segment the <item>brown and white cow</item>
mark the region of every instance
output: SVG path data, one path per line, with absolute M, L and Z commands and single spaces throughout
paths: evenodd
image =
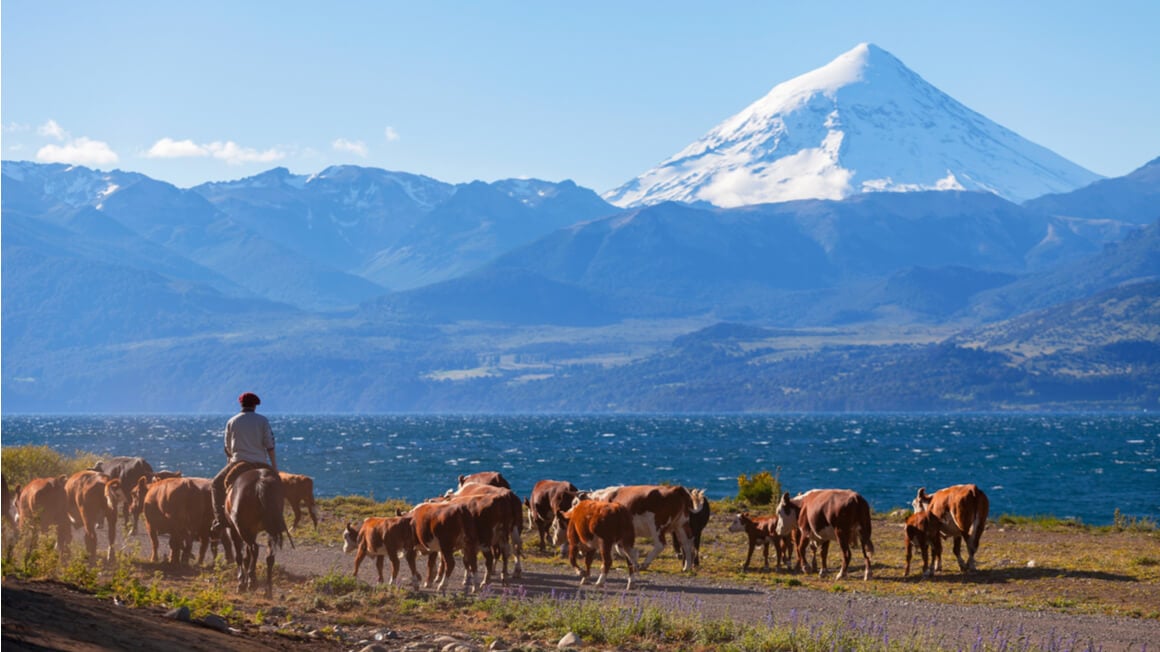
M 107 559 L 112 562 L 115 558 L 115 551 L 117 518 L 124 497 L 119 480 L 95 471 L 85 470 L 75 473 L 66 480 L 65 490 L 69 500 L 68 506 L 69 516 L 75 525 L 83 526 L 86 549 L 90 557 L 96 557 L 97 541 L 96 529 L 102 522 L 106 523 L 108 544 Z
M 131 501 L 131 494 L 141 478 L 145 478 L 147 482 L 151 482 L 154 474 L 152 467 L 146 460 L 140 457 L 132 457 L 120 456 L 97 462 L 91 470 L 103 473 L 108 476 L 119 480 L 124 496 L 124 518 L 129 534 L 135 534 L 139 519 L 135 516 L 130 520 L 131 515 L 129 509 Z
M 284 487 L 286 503 L 293 509 L 294 519 L 290 529 L 295 530 L 300 520 L 304 506 L 309 515 L 316 530 L 317 530 L 319 517 L 314 497 L 314 479 L 305 475 L 279 472 Z
M 415 529 L 410 515 L 401 515 L 392 517 L 367 517 L 357 530 L 348 521 L 344 531 L 343 553 L 355 552 L 353 576 L 357 578 L 361 562 L 368 555 L 374 557 L 380 585 L 384 582 L 383 565 L 384 556 L 390 559 L 392 572 L 388 585 L 394 585 L 397 581 L 400 564 L 399 560 L 400 556 L 405 556 L 412 573 L 412 586 L 417 588 L 420 581 L 415 562 Z
M 785 569 L 789 570 L 792 557 L 792 537 L 790 533 L 784 535 L 778 534 L 777 527 L 780 518 L 775 514 L 768 516 L 752 516 L 747 512 L 736 514 L 728 529 L 729 532 L 746 532 L 748 540 L 748 550 L 746 560 L 743 565 L 743 571 L 748 571 L 751 559 L 757 545 L 761 544 L 763 549 L 764 569 L 769 569 L 769 550 L 771 543 L 775 549 L 777 568 L 781 568 L 784 562 Z
M 939 520 L 929 511 L 920 511 L 909 516 L 904 525 L 905 559 L 904 577 L 908 575 L 911 564 L 913 547 L 919 547 L 922 557 L 922 576 L 927 577 L 933 576 L 936 566 L 941 567 L 941 558 L 942 550 L 940 526 Z M 928 560 L 928 548 L 930 553 Z
M 926 494 L 925 488 L 920 488 L 912 504 L 915 512 L 928 510 L 939 520 L 942 533 L 953 539 L 953 550 L 962 571 L 967 572 L 976 570 L 975 558 L 986 523 L 989 510 L 989 501 L 986 495 L 976 484 L 962 484 L 941 489 L 932 494 Z M 961 542 L 966 541 L 968 557 L 965 561 L 961 554 Z M 940 557 L 936 570 L 942 571 Z
M 67 557 L 72 539 L 72 524 L 69 517 L 68 496 L 65 487 L 67 476 L 48 478 L 34 478 L 25 485 L 16 489 L 16 498 L 17 508 L 16 521 L 21 531 L 31 527 L 33 548 L 35 547 L 38 535 L 52 527 L 56 527 L 57 549 L 62 558 Z
M 634 546 L 635 536 L 634 518 L 627 507 L 615 502 L 588 499 L 579 501 L 569 511 L 556 513 L 552 535 L 554 545 L 563 545 L 566 539 L 569 550 L 569 563 L 581 577 L 581 585 L 587 583 L 594 558 L 597 551 L 601 553 L 602 569 L 594 585 L 602 586 L 611 568 L 614 551 L 627 561 L 629 575 L 627 588 L 631 590 L 634 574 L 638 567 L 636 550 Z M 576 558 L 582 551 L 585 557 L 585 568 L 581 571 Z
M 701 508 L 701 504 L 694 504 L 693 496 L 683 486 L 635 485 L 610 487 L 592 492 L 582 492 L 580 498 L 616 502 L 626 507 L 632 516 L 636 536 L 650 541 L 654 545 L 638 568 L 645 571 L 665 546 L 666 537 L 671 533 L 675 533 L 683 555 L 683 571 L 691 571 L 693 567 L 692 533 L 689 524 L 690 513 Z
M 510 485 L 500 472 L 490 471 L 480 472 L 467 475 L 460 475 L 458 478 L 458 487 L 462 487 L 467 484 L 474 483 L 511 489 Z
M 425 586 L 430 587 L 434 577 L 434 568 L 437 556 L 440 563 L 437 589 L 442 593 L 454 568 L 454 551 L 462 551 L 465 569 L 464 588 L 470 592 L 476 590 L 476 581 L 478 545 L 475 525 L 469 508 L 464 502 L 442 500 L 422 503 L 409 512 L 415 533 L 414 550 L 427 555 L 428 570 Z
M 192 545 L 194 540 L 200 540 L 198 565 L 203 563 L 206 550 L 210 540 L 210 527 L 213 515 L 209 484 L 213 481 L 202 478 L 172 478 L 150 483 L 142 476 L 132 492 L 131 511 L 136 519 L 144 514 L 147 532 L 151 542 L 150 562 L 157 562 L 159 557 L 159 535 L 169 534 L 170 553 L 167 561 L 171 564 L 187 565 L 192 556 Z
M 536 482 L 530 497 L 525 503 L 528 511 L 528 520 L 529 530 L 539 532 L 539 545 L 541 552 L 546 551 L 546 537 L 554 522 L 556 512 L 569 510 L 580 491 L 571 482 L 547 479 Z
M 485 574 L 482 584 L 488 584 L 494 570 L 495 557 L 502 558 L 501 582 L 507 584 L 509 559 L 514 558 L 513 576 L 517 578 L 522 575 L 522 513 L 523 505 L 519 498 L 512 490 L 492 485 L 468 483 L 447 499 L 467 501 L 476 525 L 477 540 L 485 560 Z
M 821 555 L 820 577 L 827 571 L 827 556 L 830 541 L 838 541 L 842 554 L 842 566 L 835 579 L 840 580 L 846 576 L 851 556 L 850 546 L 855 540 L 860 541 L 865 564 L 864 581 L 871 578 L 871 556 L 873 552 L 871 537 L 871 512 L 867 501 L 858 493 L 848 490 L 826 489 L 810 491 L 793 498 L 786 492 L 778 505 L 778 517 L 796 524 L 795 540 L 800 569 L 808 573 L 805 557 L 806 548 L 812 543 L 819 543 Z

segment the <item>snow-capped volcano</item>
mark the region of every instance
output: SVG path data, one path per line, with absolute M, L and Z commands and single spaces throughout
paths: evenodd
M 838 199 L 864 192 L 946 189 L 989 191 L 1016 202 L 1051 193 L 1068 192 L 1097 180 L 1101 177 L 983 117 L 932 86 L 883 49 L 864 42 L 822 67 L 775 86 L 768 94 L 658 166 L 604 195 L 606 201 L 625 208 L 667 201 L 704 202 L 725 207 L 813 198 Z

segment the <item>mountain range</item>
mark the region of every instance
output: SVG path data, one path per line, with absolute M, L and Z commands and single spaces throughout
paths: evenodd
M 274 411 L 297 412 L 1153 409 L 1159 400 L 1160 158 L 1119 179 L 1100 179 L 960 106 L 877 47 L 863 44 L 821 69 L 784 83 L 656 174 L 648 173 L 604 197 L 573 183 L 525 179 L 449 184 L 417 174 L 341 165 L 307 176 L 277 168 L 249 178 L 182 189 L 137 173 L 15 161 L 2 163 L 2 398 L 9 412 L 224 412 L 241 388 L 259 392 Z M 754 194 L 714 195 L 729 174 L 747 175 Z M 786 160 L 817 161 L 820 136 L 834 146 L 827 163 L 790 169 Z M 823 188 L 818 195 L 776 195 L 791 188 Z

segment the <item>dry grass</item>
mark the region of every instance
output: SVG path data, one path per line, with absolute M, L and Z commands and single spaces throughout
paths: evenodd
M 949 540 L 944 544 L 943 573 L 931 579 L 920 579 L 921 559 L 916 551 L 909 578 L 902 575 L 905 559 L 901 519 L 876 516 L 873 526 L 873 579 L 868 583 L 861 582 L 862 556 L 856 548 L 852 554 L 851 577 L 836 584 L 833 571 L 823 580 L 814 575 L 761 570 L 760 547 L 755 553 L 750 572 L 741 573 L 747 547 L 744 534 L 727 533 L 730 513 L 716 512 L 704 535 L 702 574 L 739 581 L 752 581 L 773 586 L 798 586 L 831 591 L 854 590 L 954 604 L 985 604 L 993 606 L 1054 610 L 1066 613 L 1094 613 L 1160 619 L 1160 533 L 1153 524 L 1129 523 L 1127 528 L 1094 528 L 1059 520 L 1003 517 L 987 524 L 976 559 L 979 571 L 967 575 L 959 571 Z M 830 569 L 837 569 L 841 556 L 835 545 L 830 551 Z M 672 560 L 659 562 L 658 569 L 678 570 Z

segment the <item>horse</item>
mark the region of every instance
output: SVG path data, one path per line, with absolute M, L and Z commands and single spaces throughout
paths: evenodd
M 275 550 L 282 547 L 283 534 L 290 537 L 283 513 L 285 498 L 285 490 L 278 473 L 268 468 L 261 468 L 247 471 L 238 475 L 226 491 L 227 529 L 234 547 L 238 569 L 239 591 L 255 588 L 257 581 L 258 533 L 267 532 L 267 550 L 266 564 L 267 570 L 266 598 L 272 597 L 272 572 L 275 559 Z

